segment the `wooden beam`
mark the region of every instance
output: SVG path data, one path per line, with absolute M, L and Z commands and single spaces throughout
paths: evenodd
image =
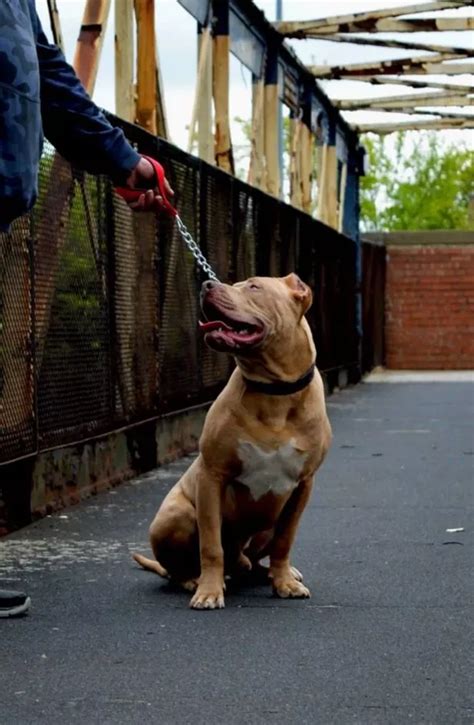
M 361 23 L 354 22 L 345 24 L 320 27 L 307 26 L 306 23 L 313 21 L 275 23 L 278 30 L 287 37 L 300 38 L 312 38 L 315 34 L 327 36 L 340 32 L 352 33 L 357 32 L 367 32 L 371 33 L 386 32 L 408 33 L 421 32 L 466 31 L 474 30 L 474 17 L 444 17 L 420 18 L 396 18 L 392 17 Z
M 311 129 L 304 123 L 302 123 L 300 134 L 300 171 L 302 199 L 302 207 L 305 212 L 312 213 L 312 198 L 313 176 L 314 147 L 315 139 Z
M 322 181 L 322 172 L 325 152 L 324 151 L 325 145 L 319 144 L 321 143 L 316 143 L 316 150 L 315 154 L 316 158 L 316 176 L 317 194 L 318 202 L 320 197 L 320 192 Z
M 279 96 L 278 84 L 266 83 L 264 90 L 264 122 L 265 128 L 264 132 L 265 144 L 266 187 L 268 193 L 278 198 L 280 197 L 281 185 L 279 161 L 278 124 Z
M 419 68 L 412 71 L 415 74 L 422 74 L 426 73 L 428 74 L 447 75 L 474 74 L 474 63 L 456 63 L 434 62 L 426 65 L 426 68 Z
M 137 81 L 136 122 L 155 135 L 168 138 L 167 123 L 158 52 L 156 44 L 155 21 L 155 0 L 135 0 L 135 7 L 137 34 Z
M 326 182 L 325 217 L 324 221 L 330 226 L 336 229 L 338 228 L 338 192 L 337 181 L 338 163 L 336 150 L 336 146 L 328 146 L 327 163 L 326 173 L 327 175 Z
M 342 165 L 339 188 L 338 220 L 338 229 L 339 233 L 343 233 L 344 225 L 344 216 L 345 200 L 347 184 L 347 162 Z
M 92 95 L 95 84 L 98 68 L 110 7 L 110 0 L 87 0 L 75 52 L 73 63 L 74 68 L 83 85 L 88 91 Z
M 275 23 L 275 27 L 285 36 L 298 37 L 297 33 L 303 31 L 313 31 L 324 32 L 328 34 L 342 32 L 367 32 L 377 24 L 381 19 L 388 18 L 392 19 L 396 16 L 414 14 L 421 12 L 439 11 L 445 9 L 458 7 L 465 4 L 462 2 L 427 2 L 362 12 L 303 21 Z
M 198 68 L 194 100 L 189 130 L 187 151 L 191 154 L 195 140 L 196 123 L 198 123 L 199 133 L 199 156 L 212 164 L 214 160 L 212 143 L 212 43 L 211 30 L 210 26 L 200 32 L 198 38 Z M 201 156 L 201 150 L 205 153 L 207 157 Z
M 217 22 L 213 42 L 213 93 L 215 113 L 215 142 L 214 151 L 217 166 L 234 175 L 234 165 L 230 130 L 229 109 L 229 82 L 230 60 L 230 41 L 228 21 L 228 14 L 229 10 L 228 2 L 217 4 L 216 9 Z
M 377 32 L 388 32 L 407 33 L 418 32 L 469 31 L 474 29 L 474 17 L 467 17 L 444 16 L 428 18 L 392 19 L 381 20 L 377 25 Z
M 115 111 L 118 117 L 130 122 L 134 122 L 135 118 L 134 57 L 133 12 L 133 6 L 130 0 L 115 0 Z
M 464 57 L 457 54 L 438 54 L 433 55 L 402 59 L 374 61 L 369 62 L 337 66 L 309 66 L 308 70 L 317 78 L 326 79 L 338 79 L 374 75 L 434 73 L 447 73 L 452 74 L 473 72 L 465 67 L 474 68 L 474 64 L 447 64 L 443 61 L 457 59 Z
M 265 90 L 264 79 L 254 78 L 252 86 L 252 116 L 251 139 L 251 149 L 248 176 L 248 183 L 266 191 L 265 156 L 265 136 L 264 113 L 264 100 Z
M 291 131 L 290 160 L 290 203 L 295 207 L 301 209 L 303 205 L 302 192 L 301 165 L 301 134 L 303 125 L 300 119 L 294 117 L 290 119 Z
M 229 109 L 229 68 L 230 36 L 215 36 L 213 46 L 213 92 L 215 111 L 215 154 L 216 164 L 230 173 L 234 173 L 234 168 L 230 132 Z
M 152 133 L 157 135 L 157 99 L 156 66 L 155 21 L 154 15 L 155 5 L 154 0 L 135 0 L 135 6 L 137 33 L 137 86 L 136 119 L 137 123 Z
M 198 151 L 199 157 L 210 163 L 214 163 L 213 132 L 212 99 L 212 72 L 213 74 L 212 53 L 213 47 L 210 26 L 207 30 L 203 30 L 199 37 L 199 57 L 203 57 L 204 66 L 198 103 L 197 117 L 198 129 Z
M 430 114 L 434 118 L 440 117 L 440 118 L 463 119 L 469 121 L 474 118 L 474 114 L 468 114 L 464 111 L 446 111 L 441 108 L 432 108 L 434 109 L 425 110 L 407 109 L 403 111 L 403 113 L 424 115 L 425 114 Z
M 156 111 L 157 135 L 164 139 L 169 139 L 168 126 L 165 101 L 164 88 L 161 71 L 161 67 L 159 50 L 155 43 L 155 73 L 156 95 Z
M 405 108 L 391 108 L 369 109 L 372 110 L 377 110 L 380 112 L 412 115 L 425 116 L 434 118 L 439 117 L 461 119 L 459 118 L 468 119 L 471 117 L 464 111 L 455 112 L 457 111 L 444 111 L 442 107 L 424 108 L 419 108 L 407 107 Z
M 64 44 L 63 40 L 60 20 L 59 13 L 56 0 L 47 0 L 48 10 L 50 19 L 50 23 L 52 31 L 54 43 L 64 52 Z
M 290 200 L 292 205 L 305 211 L 310 214 L 312 210 L 312 185 L 314 138 L 309 127 L 303 121 L 298 118 L 291 118 L 291 125 L 290 175 Z
M 372 85 L 382 86 L 387 85 L 400 85 L 405 87 L 420 88 L 435 88 L 455 91 L 459 93 L 470 93 L 474 92 L 474 85 L 469 85 L 427 80 L 417 80 L 401 77 L 388 77 L 378 76 L 370 77 L 362 76 L 358 78 L 354 76 L 351 80 L 368 83 Z
M 421 94 L 403 94 L 405 95 L 360 99 L 354 99 L 338 101 L 332 99 L 332 103 L 338 108 L 342 110 L 357 110 L 368 109 L 372 110 L 381 109 L 381 110 L 411 107 L 434 106 L 456 106 L 471 105 L 473 102 L 473 98 L 467 95 L 462 95 L 453 91 L 438 93 L 440 92 Z
M 336 147 L 324 144 L 322 151 L 321 168 L 321 174 L 318 192 L 317 218 L 321 221 L 336 229 L 338 228 L 338 208 L 337 169 L 337 162 Z
M 361 124 L 353 125 L 354 130 L 360 133 L 374 133 L 379 135 L 383 135 L 404 130 L 433 130 L 456 129 L 470 129 L 474 128 L 474 117 L 470 119 L 465 118 L 461 119 L 454 119 L 450 118 L 442 119 L 431 119 L 423 121 L 411 121 L 395 123 L 377 124 Z
M 90 96 L 93 95 L 99 63 L 104 41 L 106 28 L 110 7 L 110 0 L 86 0 L 81 26 L 74 54 L 73 65 L 75 71 Z
M 322 40 L 328 42 L 349 43 L 357 45 L 387 48 L 392 48 L 404 50 L 417 50 L 444 55 L 463 57 L 470 57 L 474 56 L 474 52 L 471 48 L 442 45 L 400 41 L 392 38 L 388 39 L 382 39 L 370 37 L 369 38 L 352 35 L 342 35 L 338 34 L 327 37 L 317 34 L 312 36 L 313 39 Z

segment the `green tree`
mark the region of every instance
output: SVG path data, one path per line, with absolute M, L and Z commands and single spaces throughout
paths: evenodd
M 465 147 L 445 144 L 438 133 L 419 133 L 415 136 L 400 132 L 395 138 L 366 136 L 361 139 L 368 155 L 369 168 L 366 176 L 361 179 L 361 226 L 366 231 L 379 230 L 383 231 L 427 229 L 470 229 L 469 212 L 469 203 L 474 191 L 474 155 Z

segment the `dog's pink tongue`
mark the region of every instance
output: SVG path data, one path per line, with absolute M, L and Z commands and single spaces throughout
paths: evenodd
M 207 322 L 199 321 L 199 325 L 200 329 L 204 332 L 209 332 L 220 328 L 227 330 L 232 330 L 232 328 L 228 326 L 225 322 L 219 321 L 211 321 Z

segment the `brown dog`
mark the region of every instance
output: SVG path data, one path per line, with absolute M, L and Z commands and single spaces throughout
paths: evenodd
M 205 282 L 200 302 L 207 322 L 201 323 L 206 343 L 213 349 L 233 354 L 238 364 L 227 385 L 209 410 L 201 437 L 199 455 L 164 500 L 150 527 L 151 546 L 157 562 L 135 554 L 134 559 L 144 567 L 181 584 L 194 593 L 190 605 L 198 610 L 224 607 L 224 574 L 232 576 L 240 571 L 261 568 L 259 562 L 268 555 L 271 561 L 268 575 L 275 593 L 281 597 L 309 597 L 310 593 L 298 571 L 290 565 L 290 552 L 300 518 L 310 496 L 314 475 L 330 445 L 331 431 L 326 413 L 322 380 L 314 366 L 316 353 L 310 329 L 304 315 L 312 301 L 311 291 L 295 274 L 282 278 L 253 278 L 233 285 Z

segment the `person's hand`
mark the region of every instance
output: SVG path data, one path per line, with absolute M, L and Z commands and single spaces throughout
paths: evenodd
M 132 209 L 142 211 L 159 211 L 163 209 L 162 197 L 159 189 L 156 185 L 156 176 L 152 164 L 142 156 L 138 163 L 131 173 L 127 180 L 127 186 L 133 189 L 148 189 L 141 194 L 137 200 L 133 202 L 129 202 L 129 205 Z M 174 193 L 165 176 L 164 183 L 166 193 L 168 197 L 173 197 Z

